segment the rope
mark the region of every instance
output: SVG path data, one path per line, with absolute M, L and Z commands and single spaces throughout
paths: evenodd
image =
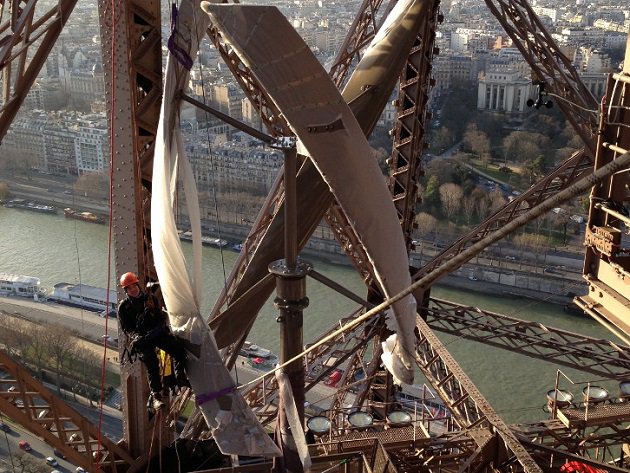
M 214 178 L 211 186 L 216 217 L 215 221 L 217 229 L 217 236 L 220 240 L 222 239 L 221 226 L 222 223 L 219 216 L 217 192 Z M 209 127 L 206 127 L 206 138 L 208 147 L 210 162 L 210 166 L 214 174 L 216 170 L 215 160 L 211 151 Z M 201 85 L 202 96 L 204 105 L 207 105 L 207 100 L 205 92 L 205 81 L 203 73 L 203 69 L 200 60 L 198 66 Z M 227 276 L 225 258 L 223 248 L 220 244 L 219 247 L 225 288 L 227 285 Z M 193 8 L 193 15 L 194 31 L 197 32 L 197 20 L 196 9 Z M 208 112 L 205 112 L 206 121 L 209 116 Z M 198 44 L 201 44 L 200 38 L 197 37 Z
M 154 419 L 152 432 L 151 436 L 151 440 L 147 457 L 147 464 L 146 468 L 145 473 L 149 473 L 151 464 L 152 452 L 154 442 L 155 438 L 155 431 L 160 420 L 161 414 L 162 409 L 159 409 L 156 413 Z
M 109 137 L 110 155 L 109 178 L 109 210 L 108 229 L 107 252 L 107 274 L 106 297 L 105 326 L 105 336 L 103 340 L 104 347 L 101 368 L 100 392 L 99 401 L 99 414 L 97 428 L 98 434 L 96 456 L 96 470 L 99 469 L 101 458 L 103 411 L 108 338 L 109 304 L 109 300 L 111 279 L 111 263 L 113 220 L 113 171 L 115 163 L 115 139 L 116 133 L 114 133 L 116 116 L 115 112 L 116 108 L 116 74 L 115 66 L 117 25 L 120 19 L 116 14 L 116 0 L 111 0 L 111 13 L 112 17 L 111 32 L 111 87 L 110 92 L 112 100 L 110 119 L 110 130 L 113 130 Z
M 299 360 L 305 355 L 311 352 L 347 331 L 352 329 L 369 318 L 378 314 L 409 295 L 418 289 L 430 286 L 448 270 L 460 266 L 469 260 L 480 250 L 502 238 L 506 234 L 513 231 L 527 223 L 528 219 L 535 218 L 550 210 L 554 206 L 573 196 L 591 187 L 605 177 L 617 171 L 626 167 L 630 164 L 630 152 L 627 152 L 589 175 L 584 177 L 564 190 L 535 207 L 529 212 L 514 219 L 507 224 L 499 231 L 485 237 L 453 258 L 439 269 L 421 278 L 397 294 L 369 310 L 364 314 L 349 322 L 312 345 L 307 349 L 278 366 L 271 371 L 237 388 L 243 389 L 259 382 L 290 364 Z

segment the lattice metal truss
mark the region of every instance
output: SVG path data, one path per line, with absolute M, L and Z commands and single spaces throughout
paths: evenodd
M 131 466 L 138 467 L 142 462 L 138 462 L 121 446 L 114 443 L 99 433 L 95 426 L 75 410 L 50 392 L 23 367 L 12 360 L 8 355 L 0 351 L 0 370 L 9 374 L 0 380 L 0 411 L 7 415 L 26 428 L 63 453 L 71 462 L 84 468 L 88 471 L 97 471 L 97 463 L 104 472 L 127 472 Z
M 593 189 L 590 198 L 590 206 L 585 235 L 586 254 L 583 274 L 589 285 L 588 294 L 575 300 L 578 305 L 625 341 L 630 344 L 630 248 L 628 242 L 628 229 L 630 225 L 629 209 L 630 195 L 628 191 L 629 179 L 627 170 L 611 176 Z M 614 160 L 620 155 L 630 150 L 630 66 L 629 62 L 630 52 L 627 51 L 624 71 L 613 75 L 609 80 L 607 88 L 607 102 L 602 106 L 601 126 L 595 163 L 595 170 Z
M 427 311 L 427 323 L 433 330 L 446 333 L 551 362 L 593 374 L 599 377 L 620 380 L 625 379 L 630 371 L 630 348 L 621 346 L 608 340 L 594 338 L 547 326 L 537 322 L 526 321 L 471 307 L 464 306 L 432 297 L 430 307 Z
M 526 0 L 485 0 L 487 6 L 503 27 L 532 69 L 532 79 L 544 82 L 546 91 L 554 94 L 558 100 L 554 100 L 562 110 L 566 118 L 583 140 L 590 154 L 594 154 L 594 135 L 598 125 L 596 118 L 597 112 L 597 101 L 582 81 L 574 66 L 557 45 L 534 12 Z
M 2 88 L 2 99 L 0 107 L 0 142 L 1 142 L 40 71 L 76 4 L 76 0 L 60 0 L 52 5 L 34 0 L 1 0 L 0 5 L 0 68 Z

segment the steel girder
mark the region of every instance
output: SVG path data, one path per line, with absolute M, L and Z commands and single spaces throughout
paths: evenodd
M 630 348 L 621 346 L 607 340 L 594 338 L 547 326 L 537 322 L 526 321 L 480 309 L 462 305 L 431 297 L 431 303 L 426 312 L 428 325 L 435 331 L 447 333 L 493 346 L 594 374 L 599 377 L 620 380 L 625 379 L 630 371 Z
M 594 97 L 581 80 L 576 70 L 546 30 L 529 5 L 525 0 L 486 0 L 487 6 L 511 38 L 529 64 L 537 79 L 545 81 L 547 91 L 552 92 L 559 100 L 559 105 L 568 120 L 585 143 L 585 148 L 578 151 L 541 180 L 522 194 L 451 245 L 422 267 L 413 277 L 417 280 L 437 268 L 445 261 L 456 255 L 475 242 L 504 225 L 508 221 L 567 187 L 580 178 L 592 166 L 595 147 L 593 136 L 597 125 L 595 121 L 598 105 Z M 417 297 L 420 302 L 426 295 L 418 292 Z
M 63 401 L 55 396 L 39 381 L 32 377 L 27 370 L 0 350 L 0 369 L 10 375 L 0 380 L 0 411 L 46 441 L 50 445 L 58 449 L 73 463 L 81 466 L 88 471 L 126 472 L 139 465 L 126 449 L 112 442 L 98 431 L 92 423 Z
M 576 303 L 588 313 L 627 343 L 630 344 L 630 293 L 628 283 L 630 275 L 630 248 L 623 234 L 627 235 L 630 219 L 627 206 L 630 202 L 628 190 L 630 180 L 627 170 L 611 176 L 593 189 L 590 196 L 589 215 L 586 225 L 585 245 L 586 249 L 583 274 L 590 287 L 587 294 L 576 299 Z M 598 169 L 611 162 L 630 149 L 630 41 L 627 48 L 624 69 L 621 73 L 610 75 L 607 87 L 606 103 L 602 110 L 600 130 L 594 167 Z
M 385 9 L 381 9 L 383 0 L 364 0 L 342 45 L 339 50 L 337 57 L 329 72 L 331 78 L 337 87 L 341 89 L 347 78 L 353 64 L 356 65 L 363 50 L 365 49 L 379 29 L 382 22 L 393 5 L 397 0 L 390 0 L 390 5 Z
M 67 22 L 76 4 L 76 0 L 61 0 L 49 7 L 43 2 L 36 0 L 9 0 L 0 2 L 0 12 L 8 7 L 10 11 L 5 20 L 0 15 L 0 70 L 2 82 L 2 101 L 0 107 L 0 144 L 38 75 L 64 26 Z
M 98 4 L 103 62 L 105 73 L 105 92 L 109 122 L 111 158 L 112 204 L 111 213 L 116 275 L 133 270 L 145 282 L 156 279 L 151 256 L 150 227 L 150 193 L 154 146 L 161 104 L 162 76 L 160 4 L 158 0 L 135 0 L 120 2 L 100 0 Z M 121 379 L 123 391 L 123 416 L 124 434 L 130 451 L 137 456 L 146 455 L 149 450 L 151 431 L 146 406 L 148 389 L 140 363 L 121 366 Z M 127 342 L 124 334 L 119 332 L 122 350 Z M 168 443 L 169 435 L 162 435 L 162 440 Z M 125 297 L 121 290 L 118 297 Z
M 390 173 L 389 186 L 407 243 L 409 246 L 415 223 L 415 208 L 420 179 L 422 175 L 421 162 L 422 143 L 427 115 L 426 109 L 431 81 L 430 71 L 434 49 L 435 32 L 438 21 L 438 2 L 433 2 L 428 9 L 425 22 L 401 72 L 397 102 L 397 118 L 393 133 L 393 146 L 389 162 Z M 349 237 L 344 235 L 344 228 L 332 217 L 337 214 L 334 203 L 326 216 L 327 221 L 347 254 L 359 253 L 351 258 L 353 262 L 366 260 L 356 242 L 348 241 Z M 373 380 L 382 379 L 381 385 L 391 386 L 391 381 L 383 378 L 389 376 L 384 372 L 378 377 L 375 363 L 370 369 L 370 373 L 356 398 L 355 405 L 362 404 Z M 361 265 L 354 263 L 369 288 L 371 278 L 370 273 Z M 355 355 L 347 369 L 355 371 L 364 360 Z M 334 405 L 343 405 L 347 391 L 340 390 Z M 380 354 L 380 343 L 377 339 L 374 357 L 378 361 Z M 381 393 L 381 397 L 392 397 L 387 394 Z

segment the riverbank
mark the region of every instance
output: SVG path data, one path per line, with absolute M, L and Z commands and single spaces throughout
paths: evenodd
M 449 287 L 468 290 L 490 295 L 516 296 L 552 302 L 563 306 L 569 303 L 576 294 L 586 294 L 587 286 L 582 277 L 583 254 L 580 247 L 568 247 L 562 251 L 554 251 L 550 249 L 543 256 L 520 249 L 503 247 L 498 252 L 492 247 L 458 270 L 440 279 L 439 284 Z M 40 187 L 43 183 L 34 181 L 29 184 L 21 183 L 12 184 L 11 190 L 14 197 L 33 199 L 48 205 L 53 205 L 60 209 L 64 207 L 71 207 L 99 214 L 108 214 L 107 202 L 96 202 L 88 198 L 59 191 L 54 193 Z M 328 232 L 317 231 L 300 254 L 303 259 L 311 259 L 336 265 L 351 266 L 351 262 Z M 250 226 L 242 221 L 235 218 L 233 223 L 222 222 L 219 229 L 206 226 L 212 235 L 229 241 L 230 245 L 243 242 L 249 234 Z M 433 247 L 427 242 L 410 255 L 410 265 L 419 268 L 440 252 L 440 248 Z M 514 258 L 515 253 L 519 255 L 518 260 L 508 258 Z

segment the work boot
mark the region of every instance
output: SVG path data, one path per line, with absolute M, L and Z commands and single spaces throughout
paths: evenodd
M 177 385 L 180 389 L 185 388 L 191 388 L 191 385 L 189 381 L 186 377 L 182 377 L 177 379 Z
M 156 412 L 161 409 L 165 405 L 162 401 L 160 393 L 152 392 L 150 398 L 151 396 L 151 406 Z

